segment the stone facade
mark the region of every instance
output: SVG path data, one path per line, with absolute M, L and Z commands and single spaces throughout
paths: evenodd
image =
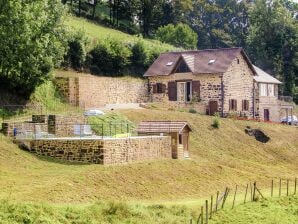
M 222 74 L 194 74 L 190 72 L 188 73 L 176 73 L 166 76 L 155 76 L 149 77 L 150 93 L 150 100 L 153 102 L 159 102 L 169 106 L 180 107 L 191 107 L 202 113 L 208 113 L 210 101 L 217 102 L 218 107 L 218 111 L 226 115 L 230 113 L 244 114 L 248 117 L 252 117 L 254 108 L 254 85 L 253 74 L 242 54 L 240 54 L 235 58 L 226 72 Z M 168 95 L 168 83 L 171 81 L 181 82 L 188 81 L 200 81 L 200 102 L 196 102 L 192 101 L 188 102 L 170 101 Z M 165 93 L 153 93 L 152 85 L 159 83 L 166 85 Z M 230 100 L 237 100 L 237 109 L 232 111 L 230 109 Z M 249 105 L 248 110 L 243 110 L 242 104 L 243 100 L 247 100 Z
M 146 161 L 160 159 L 168 159 L 172 158 L 171 151 L 171 137 L 155 136 L 151 136 L 149 137 L 134 137 L 128 138 L 106 139 L 52 139 L 48 139 L 32 140 L 30 144 L 29 151 L 43 156 L 47 156 L 63 160 L 75 162 L 90 163 L 109 165 L 125 164 L 140 161 Z
M 77 106 L 80 106 L 84 108 L 96 108 L 101 107 L 107 104 L 137 103 L 142 103 L 148 101 L 148 84 L 147 80 L 145 80 L 134 78 L 122 78 L 102 77 L 90 75 L 83 75 L 76 77 L 57 77 L 55 81 L 56 85 L 60 91 L 70 104 Z

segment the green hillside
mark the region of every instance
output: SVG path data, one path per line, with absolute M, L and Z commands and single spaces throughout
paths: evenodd
M 140 40 L 143 40 L 146 45 L 149 49 L 160 49 L 160 51 L 178 50 L 174 47 L 168 44 L 162 43 L 160 41 L 148 39 L 145 39 L 141 37 L 134 35 L 130 35 L 120 31 L 111 28 L 105 27 L 101 25 L 87 20 L 82 18 L 74 17 L 68 17 L 66 24 L 70 27 L 75 29 L 84 31 L 87 36 L 91 39 L 91 44 L 95 44 L 97 40 L 101 40 L 107 38 L 111 38 L 128 43 L 132 43 L 136 42 Z

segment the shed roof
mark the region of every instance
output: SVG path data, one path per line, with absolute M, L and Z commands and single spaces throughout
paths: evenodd
M 256 70 L 257 74 L 257 76 L 254 76 L 254 80 L 257 82 L 264 83 L 281 84 L 283 83 L 281 82 L 275 78 L 258 67 L 254 65 L 254 69 Z
M 164 53 L 159 56 L 149 68 L 144 75 L 145 77 L 156 76 L 165 76 L 169 75 L 173 73 L 178 61 L 182 58 L 186 63 L 190 69 L 194 74 L 207 74 L 222 73 L 226 72 L 229 67 L 234 59 L 241 53 L 247 62 L 254 74 L 256 73 L 249 59 L 246 54 L 242 48 L 222 48 L 218 49 L 210 49 L 193 51 L 171 52 Z M 211 60 L 214 63 L 210 63 Z
M 190 130 L 188 131 L 192 131 L 191 127 L 189 125 L 186 121 L 141 121 L 139 125 L 137 131 L 139 133 L 169 133 L 178 132 L 178 133 L 182 132 L 185 127 L 186 127 Z

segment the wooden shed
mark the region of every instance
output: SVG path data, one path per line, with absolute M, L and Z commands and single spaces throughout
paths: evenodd
M 171 136 L 172 148 L 172 158 L 177 159 L 184 158 L 188 158 L 189 156 L 189 134 L 192 130 L 189 124 L 185 121 L 142 121 L 139 125 L 137 131 L 139 136 L 148 135 L 165 135 Z

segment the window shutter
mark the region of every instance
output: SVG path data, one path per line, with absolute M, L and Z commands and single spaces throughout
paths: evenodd
M 157 93 L 157 85 L 156 84 L 152 84 L 153 93 L 155 93 L 153 94 Z
M 169 82 L 168 85 L 168 93 L 169 101 L 177 101 L 177 86 L 176 82 L 172 81 L 173 82 Z
M 235 103 L 234 110 L 237 111 L 237 100 L 234 100 Z
M 231 112 L 232 108 L 232 100 L 230 98 L 229 103 L 229 109 Z
M 165 93 L 166 89 L 166 85 L 164 84 L 162 84 L 162 93 Z
M 194 96 L 195 95 L 200 98 L 200 81 L 192 81 L 192 95 Z
M 242 111 L 246 110 L 245 109 L 245 105 L 246 101 L 244 100 L 242 100 Z

